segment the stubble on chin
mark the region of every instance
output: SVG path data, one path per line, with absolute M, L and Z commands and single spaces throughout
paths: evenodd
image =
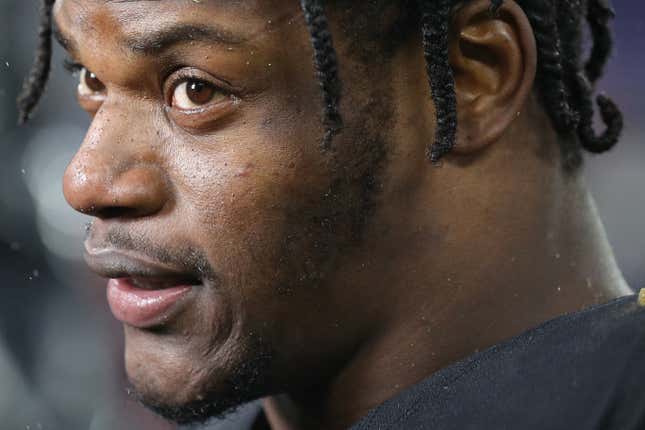
M 129 397 L 163 418 L 180 425 L 195 424 L 203 423 L 212 418 L 224 417 L 234 412 L 240 406 L 260 398 L 267 394 L 267 390 L 272 384 L 270 377 L 275 355 L 269 346 L 263 340 L 254 338 L 249 346 L 245 348 L 244 358 L 232 370 L 216 369 L 204 370 L 204 374 L 198 378 L 207 385 L 204 389 L 187 397 L 188 400 L 182 402 L 164 400 L 165 396 L 158 392 L 148 380 L 136 381 L 130 376 L 127 391 Z

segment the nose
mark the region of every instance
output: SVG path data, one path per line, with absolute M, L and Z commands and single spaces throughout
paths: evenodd
M 154 162 L 154 155 L 145 152 L 144 145 L 137 146 L 132 139 L 118 139 L 110 144 L 110 138 L 103 133 L 94 133 L 91 128 L 83 144 L 67 168 L 63 180 L 63 193 L 68 203 L 79 212 L 100 218 L 129 218 L 150 216 L 162 210 L 168 200 L 168 188 L 165 173 L 159 164 Z
M 165 203 L 165 184 L 154 169 L 146 166 L 130 168 L 120 173 L 113 173 L 111 167 L 93 157 L 83 154 L 73 160 L 66 170 L 63 182 L 63 192 L 68 203 L 76 210 L 82 213 L 101 218 L 128 217 L 138 217 L 149 216 L 160 211 Z

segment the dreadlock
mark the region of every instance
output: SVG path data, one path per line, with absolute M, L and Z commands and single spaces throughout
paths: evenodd
M 577 107 L 578 117 L 577 132 L 582 148 L 594 153 L 601 153 L 609 150 L 616 144 L 623 127 L 623 119 L 619 110 L 612 100 L 603 95 L 599 95 L 596 100 L 600 110 L 600 114 L 607 127 L 600 135 L 596 135 L 593 126 L 594 109 L 593 100 L 594 84 L 601 75 L 611 51 L 611 36 L 607 24 L 613 13 L 605 0 L 589 0 L 586 18 L 590 25 L 593 41 L 591 56 L 586 65 L 582 64 L 579 47 L 582 36 L 582 29 L 580 23 L 582 16 L 573 12 L 583 7 L 582 0 L 571 0 L 563 4 L 563 15 L 558 17 L 563 37 L 564 67 L 573 102 Z
M 24 83 L 23 88 L 17 102 L 19 109 L 19 123 L 26 123 L 44 91 L 51 67 L 52 43 L 52 8 L 55 0 L 42 0 L 41 5 L 41 16 L 38 34 L 38 47 L 36 57 L 30 73 Z
M 558 20 L 558 7 L 554 0 L 548 0 L 537 4 L 527 15 L 534 28 L 538 52 L 537 83 L 542 102 L 549 113 L 554 127 L 560 137 L 561 149 L 563 157 L 563 164 L 568 168 L 572 168 L 582 163 L 582 156 L 576 131 L 579 120 L 579 114 L 571 105 L 570 87 L 564 83 L 566 75 L 563 56 L 562 38 L 559 33 Z
M 419 0 L 419 6 L 421 13 L 421 25 L 424 54 L 432 95 L 435 102 L 437 112 L 436 117 L 437 121 L 435 142 L 427 148 L 427 156 L 434 162 L 438 162 L 442 156 L 449 152 L 454 145 L 457 129 L 457 104 L 454 78 L 449 61 L 449 53 L 448 26 L 451 9 L 451 0 L 440 0 L 433 2 Z
M 339 109 L 341 93 L 341 85 L 338 73 L 338 63 L 328 23 L 323 6 L 323 0 L 301 0 L 301 6 L 303 10 L 305 21 L 310 32 L 314 53 L 314 64 L 318 77 L 324 104 L 323 109 L 323 123 L 326 129 L 323 141 L 323 148 L 328 149 L 334 136 L 342 127 L 342 120 Z
M 587 18 L 593 39 L 593 45 L 591 55 L 589 60 L 585 66 L 586 75 L 591 82 L 595 82 L 602 76 L 604 67 L 612 49 L 612 37 L 608 26 L 608 22 L 615 17 L 615 13 L 609 6 L 606 0 L 592 0 L 589 4 L 587 14 Z
M 573 169 L 582 163 L 581 149 L 600 154 L 616 145 L 623 128 L 623 117 L 615 103 L 605 95 L 600 95 L 595 99 L 606 130 L 598 135 L 594 129 L 594 85 L 602 75 L 613 45 L 609 22 L 615 15 L 607 0 L 516 0 L 525 12 L 534 30 L 538 54 L 537 82 L 540 98 L 559 136 L 565 169 Z M 452 150 L 456 142 L 457 122 L 457 104 L 453 72 L 449 62 L 449 23 L 452 9 L 460 0 L 406 0 L 406 4 L 420 16 L 419 23 L 430 90 L 435 104 L 437 129 L 434 141 L 429 143 L 426 151 L 429 159 L 435 163 Z M 334 136 L 342 129 L 343 123 L 340 111 L 341 89 L 338 62 L 322 0 L 299 0 L 309 32 L 313 49 L 313 63 L 319 81 L 323 102 L 322 122 L 325 129 L 322 146 L 329 150 Z M 43 0 L 39 35 L 39 45 L 35 62 L 18 101 L 21 123 L 28 119 L 43 93 L 50 69 L 53 0 Z M 586 62 L 581 59 L 583 18 L 587 21 L 592 40 L 591 54 Z M 490 13 L 495 15 L 505 0 L 491 0 Z

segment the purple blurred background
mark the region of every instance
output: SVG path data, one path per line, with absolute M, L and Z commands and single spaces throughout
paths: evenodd
M 89 119 L 76 105 L 74 96 L 75 80 L 63 71 L 61 49 L 56 50 L 53 74 L 46 97 L 33 122 L 28 127 L 16 128 L 15 97 L 30 64 L 34 52 L 38 1 L 0 0 L 0 27 L 5 29 L 0 42 L 0 199 L 0 304 L 0 427 L 10 429 L 156 429 L 173 428 L 160 422 L 126 399 L 122 357 L 120 328 L 110 316 L 105 302 L 103 282 L 90 275 L 79 260 L 85 219 L 67 207 L 61 194 L 61 174 L 83 137 Z M 618 260 L 629 283 L 635 288 L 645 286 L 645 141 L 645 85 L 642 81 L 645 69 L 645 3 L 638 0 L 615 0 L 618 15 L 615 25 L 617 48 L 606 75 L 598 87 L 615 98 L 626 112 L 626 128 L 623 142 L 611 154 L 588 158 L 586 174 Z

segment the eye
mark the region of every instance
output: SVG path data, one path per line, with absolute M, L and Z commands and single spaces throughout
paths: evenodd
M 178 84 L 175 88 L 172 95 L 172 107 L 180 110 L 187 111 L 201 108 L 221 98 L 226 98 L 226 95 L 215 86 L 205 81 L 196 79 L 188 79 Z
M 102 93 L 105 89 L 105 85 L 100 81 L 94 73 L 83 67 L 80 72 L 80 77 L 78 87 L 78 92 L 80 96 L 91 96 Z
M 241 101 L 235 94 L 242 93 L 240 89 L 236 88 L 227 81 L 195 67 L 184 67 L 177 70 L 165 79 L 162 86 L 167 117 L 180 127 L 192 133 L 211 131 L 224 124 L 220 120 L 236 111 Z

